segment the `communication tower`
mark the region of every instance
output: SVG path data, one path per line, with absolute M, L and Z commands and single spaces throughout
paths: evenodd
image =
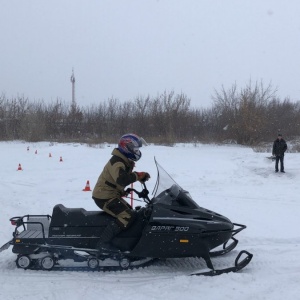
M 72 84 L 72 103 L 74 106 L 76 102 L 75 99 L 75 81 L 74 70 L 72 70 L 72 74 L 70 80 Z

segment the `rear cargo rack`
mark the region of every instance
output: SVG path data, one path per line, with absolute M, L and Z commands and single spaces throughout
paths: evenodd
M 12 224 L 16 226 L 13 236 L 16 239 L 29 239 L 41 238 L 43 239 L 45 244 L 46 244 L 46 239 L 48 236 L 49 228 L 51 217 L 50 215 L 25 215 L 21 217 L 19 216 L 11 218 L 10 221 Z M 19 232 L 19 227 L 23 227 L 23 231 Z

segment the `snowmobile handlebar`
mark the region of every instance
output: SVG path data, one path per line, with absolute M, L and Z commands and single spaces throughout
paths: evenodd
M 140 192 L 133 188 L 128 188 L 126 189 L 126 193 L 135 192 L 137 194 L 139 198 L 143 198 L 146 203 L 150 203 L 151 201 L 149 197 L 148 198 L 149 192 L 147 188 L 145 183 L 142 183 L 143 187 L 144 187 L 142 191 L 140 191 Z

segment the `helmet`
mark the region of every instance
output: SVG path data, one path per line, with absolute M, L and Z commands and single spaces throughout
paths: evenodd
M 142 145 L 143 143 L 143 139 L 134 134 L 124 134 L 120 139 L 118 145 L 118 150 L 125 156 L 129 159 L 133 161 L 137 161 L 141 158 L 142 154 L 139 149 Z

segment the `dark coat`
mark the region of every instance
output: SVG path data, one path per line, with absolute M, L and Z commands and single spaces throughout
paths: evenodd
M 274 141 L 273 146 L 272 154 L 276 156 L 284 156 L 284 154 L 287 149 L 287 145 L 285 140 L 281 138 L 282 139 L 278 139 L 278 138 Z

